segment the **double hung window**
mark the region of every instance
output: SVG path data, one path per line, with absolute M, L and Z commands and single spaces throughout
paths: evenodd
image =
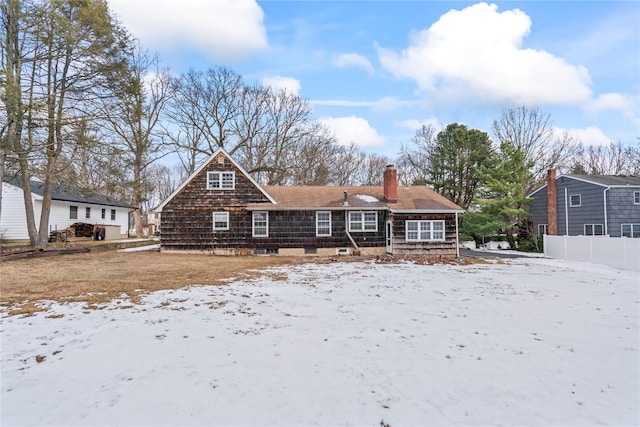
M 214 189 L 225 190 L 231 190 L 235 188 L 235 172 L 213 172 L 211 171 L 207 173 L 207 189 L 210 190 Z
M 409 242 L 432 241 L 445 241 L 444 226 L 444 221 L 440 220 L 434 221 L 408 220 L 406 223 L 406 240 Z
M 370 232 L 368 231 L 376 232 L 378 228 L 377 213 L 375 210 L 370 212 L 349 212 L 349 231 L 352 232 Z
M 601 224 L 585 224 L 584 227 L 584 235 L 592 235 L 590 236 L 602 235 L 604 234 L 603 229 L 603 225 Z
M 252 233 L 253 237 L 268 237 L 268 212 L 253 212 L 252 221 L 253 225 L 252 226 L 253 231 Z
M 581 205 L 581 195 L 579 194 L 574 194 L 569 196 L 570 202 L 570 207 L 580 207 Z
M 621 227 L 621 236 L 624 237 L 636 238 L 640 238 L 640 224 L 622 224 Z
M 538 224 L 538 236 L 548 235 L 548 224 Z
M 216 231 L 229 230 L 229 212 L 213 212 L 213 230 Z
M 331 212 L 316 212 L 316 236 L 331 236 Z

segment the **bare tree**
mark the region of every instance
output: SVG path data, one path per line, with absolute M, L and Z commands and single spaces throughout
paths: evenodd
M 392 163 L 391 159 L 387 157 L 371 153 L 367 154 L 361 153 L 360 169 L 355 173 L 355 180 L 358 185 L 377 186 L 383 184 L 384 171 L 387 165 L 393 164 Z
M 431 166 L 430 161 L 434 147 L 437 141 L 437 130 L 431 125 L 424 125 L 418 129 L 409 144 L 402 144 L 398 162 L 399 179 L 404 185 L 421 184 L 425 184 L 428 179 L 426 172 Z
M 330 181 L 335 163 L 335 158 L 340 149 L 335 140 L 335 138 L 326 126 L 316 122 L 311 122 L 307 127 L 304 134 L 304 138 L 299 141 L 296 147 L 295 152 L 290 155 L 288 162 L 289 163 L 287 184 L 296 185 L 327 185 Z
M 189 171 L 203 158 L 209 155 L 219 148 L 223 148 L 233 154 L 242 142 L 234 137 L 234 123 L 240 112 L 240 100 L 244 91 L 244 87 L 241 76 L 226 67 L 217 66 L 210 68 L 204 72 L 193 69 L 173 80 L 173 89 L 175 93 L 170 102 L 167 114 L 177 129 L 172 138 L 178 149 L 186 158 L 183 162 Z
M 21 18 L 24 12 L 22 2 L 18 0 L 1 0 L 0 5 L 0 68 L 3 72 L 0 76 L 0 97 L 3 107 L 4 118 L 0 136 L 0 177 L 4 177 L 4 171 L 7 155 L 11 152 L 19 152 L 22 137 L 23 123 L 22 66 L 23 62 L 28 60 L 23 48 L 26 39 L 25 30 L 25 20 Z M 33 214 L 33 205 L 29 202 L 27 208 L 31 213 L 27 220 L 29 235 L 34 237 L 31 243 L 35 245 L 36 228 Z M 0 216 L 2 213 L 2 189 L 0 185 Z M 29 192 L 29 201 L 32 200 Z
M 525 164 L 533 164 L 531 171 L 532 180 L 524 185 L 525 193 L 528 193 L 544 180 L 547 170 L 553 167 L 566 167 L 579 149 L 578 141 L 571 137 L 566 132 L 559 136 L 554 135 L 550 114 L 542 111 L 537 108 L 529 108 L 523 106 L 505 109 L 499 119 L 493 121 L 493 133 L 498 143 L 508 142 L 516 149 L 521 151 L 524 155 Z
M 600 175 L 636 174 L 638 171 L 640 160 L 638 156 L 639 147 L 625 146 L 620 142 L 614 143 L 604 146 L 581 146 L 581 152 L 576 157 L 571 169 L 572 173 L 579 173 Z
M 17 0 L 2 0 L 1 5 L 3 13 L 3 64 L 9 70 L 5 103 L 10 121 L 10 137 L 4 140 L 11 144 L 10 153 L 17 161 L 21 174 L 29 236 L 32 245 L 47 246 L 52 187 L 60 170 L 58 161 L 67 145 L 73 143 L 70 133 L 74 123 L 83 119 L 98 76 L 113 51 L 116 31 L 105 2 L 97 0 L 79 1 L 63 0 L 52 2 L 35 0 L 23 3 Z M 44 188 L 39 227 L 35 226 L 34 213 L 29 186 L 31 176 L 36 166 L 43 174 Z M 4 145 L 3 154 L 8 146 Z
M 112 95 L 104 105 L 103 112 L 109 127 L 115 137 L 111 142 L 122 154 L 131 173 L 129 184 L 132 192 L 131 200 L 136 208 L 133 215 L 137 237 L 143 236 L 143 221 L 141 215 L 145 201 L 150 190 L 150 185 L 145 178 L 145 170 L 156 160 L 166 155 L 162 141 L 163 132 L 159 122 L 164 108 L 170 98 L 170 75 L 165 71 L 160 71 L 158 58 L 142 48 L 139 43 L 134 43 L 132 48 L 123 59 L 126 65 L 109 75 L 108 82 Z
M 262 137 L 262 145 L 266 150 L 267 154 L 263 164 L 247 165 L 251 173 L 263 176 L 266 183 L 271 185 L 278 184 L 285 184 L 289 177 L 289 165 L 293 164 L 299 148 L 305 141 L 311 128 L 307 126 L 310 121 L 311 109 L 309 103 L 298 96 L 284 90 L 275 91 L 269 88 L 264 91 L 266 99 L 265 105 L 266 111 Z M 245 147 L 241 146 L 241 150 Z
M 143 203 L 143 212 L 149 212 L 159 205 L 163 201 L 167 199 L 180 185 L 187 177 L 180 164 L 171 167 L 165 164 L 153 163 L 145 170 L 145 180 L 149 183 L 150 189 L 149 193 Z

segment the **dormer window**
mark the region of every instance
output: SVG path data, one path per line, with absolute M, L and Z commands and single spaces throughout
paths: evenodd
M 207 172 L 207 190 L 233 190 L 235 187 L 235 172 L 230 171 L 228 172 Z

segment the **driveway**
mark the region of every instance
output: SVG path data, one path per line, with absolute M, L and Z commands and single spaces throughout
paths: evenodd
M 525 253 L 520 254 L 513 251 L 501 251 L 473 250 L 465 248 L 460 248 L 460 255 L 463 256 L 479 258 L 518 258 L 531 257 L 531 254 Z M 539 253 L 540 257 L 543 255 Z

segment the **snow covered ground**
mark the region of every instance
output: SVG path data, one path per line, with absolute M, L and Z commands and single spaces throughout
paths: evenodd
M 638 274 L 590 264 L 528 258 L 487 265 L 435 265 L 355 263 L 311 264 L 271 269 L 260 279 L 217 287 L 193 287 L 150 294 L 138 305 L 122 299 L 95 310 L 79 304 L 48 303 L 49 310 L 31 317 L 1 316 L 1 425 L 127 426 L 154 425 L 268 425 L 379 426 L 382 420 L 393 427 L 413 425 L 639 425 L 639 340 L 640 280 Z

